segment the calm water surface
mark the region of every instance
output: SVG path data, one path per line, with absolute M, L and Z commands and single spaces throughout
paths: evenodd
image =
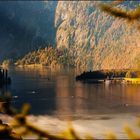
M 87 84 L 80 82 L 75 82 L 75 75 L 78 73 L 74 70 L 52 71 L 46 68 L 39 69 L 19 68 L 14 68 L 9 70 L 9 73 L 12 78 L 12 84 L 8 87 L 2 90 L 0 94 L 8 92 L 11 93 L 13 98 L 12 103 L 15 107 L 20 108 L 24 102 L 29 102 L 32 106 L 31 113 L 38 115 L 42 114 L 53 115 L 60 117 L 84 117 L 96 114 L 120 113 L 124 112 L 129 113 L 140 112 L 140 85 L 124 85 L 116 84 L 112 85 L 96 84 Z

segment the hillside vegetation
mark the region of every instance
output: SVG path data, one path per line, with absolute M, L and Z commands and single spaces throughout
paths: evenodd
M 47 65 L 51 65 L 52 61 L 53 60 L 49 59 L 49 63 L 47 58 L 54 58 L 53 61 L 57 61 L 54 54 L 52 56 L 48 56 L 52 54 L 47 54 L 46 61 L 45 58 L 42 62 L 42 56 L 38 56 L 38 54 L 41 50 L 41 54 L 46 55 L 46 49 L 38 49 L 50 45 L 55 46 L 54 51 L 58 50 L 62 48 L 65 49 L 72 59 L 70 65 L 74 65 L 75 67 L 82 68 L 90 70 L 109 69 L 123 69 L 136 68 L 138 59 L 140 58 L 140 43 L 139 39 L 140 33 L 138 29 L 136 28 L 137 24 L 133 25 L 129 24 L 125 20 L 113 17 L 108 14 L 100 10 L 99 5 L 101 3 L 109 3 L 109 1 L 66 1 L 50 2 L 44 1 L 46 2 L 29 2 L 25 3 L 21 2 L 4 3 L 0 3 L 1 10 L 0 11 L 2 16 L 0 16 L 1 21 L 0 25 L 2 33 L 0 36 L 1 47 L 0 50 L 0 60 L 7 59 L 21 59 L 23 63 L 19 63 L 22 64 L 39 63 Z M 140 1 L 125 1 L 117 5 L 117 6 L 127 11 L 131 11 L 137 7 Z M 70 64 L 66 59 L 64 63 L 68 62 L 67 66 Z M 58 62 L 53 62 L 60 64 L 59 60 Z M 25 54 L 26 56 L 22 59 Z
M 75 65 L 74 60 L 72 54 L 68 51 L 69 50 L 64 48 L 62 49 L 56 49 L 52 47 L 47 47 L 43 49 L 39 49 L 38 51 L 34 51 L 29 53 L 15 63 L 17 65 L 22 65 L 24 66 L 34 64 L 40 64 L 44 66 L 48 66 L 53 68 L 62 67 L 74 67 Z
M 74 48 L 77 52 L 77 56 L 80 60 L 84 57 L 82 65 L 86 59 L 86 64 L 91 60 L 93 64 L 92 69 L 123 69 L 132 68 L 136 67 L 137 57 L 140 56 L 140 43 L 139 39 L 140 33 L 135 26 L 132 26 L 125 21 L 121 19 L 115 18 L 106 13 L 102 12 L 98 6 L 98 4 L 106 2 L 92 1 L 72 1 L 74 2 L 66 1 L 60 1 L 57 6 L 56 13 L 55 24 L 58 29 L 56 33 L 57 47 L 65 47 L 70 50 Z M 127 10 L 131 10 L 138 6 L 139 1 L 125 1 L 117 6 Z M 90 55 L 90 59 L 87 59 L 89 57 Z

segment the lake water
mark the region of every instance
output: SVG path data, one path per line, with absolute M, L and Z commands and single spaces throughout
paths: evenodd
M 36 69 L 26 68 L 13 68 L 9 70 L 9 74 L 12 79 L 12 84 L 6 88 L 1 90 L 1 94 L 6 93 L 11 93 L 12 97 L 13 97 L 12 102 L 13 105 L 18 108 L 21 108 L 22 104 L 26 102 L 30 103 L 32 107 L 31 112 L 33 114 L 40 115 L 49 115 L 64 119 L 67 118 L 73 119 L 80 118 L 87 118 L 93 115 L 104 114 L 108 114 L 131 113 L 140 112 L 140 85 L 134 85 L 114 84 L 110 85 L 98 84 L 87 84 L 80 82 L 76 82 L 75 79 L 76 74 L 79 73 L 74 70 L 53 71 L 49 69 L 45 68 Z

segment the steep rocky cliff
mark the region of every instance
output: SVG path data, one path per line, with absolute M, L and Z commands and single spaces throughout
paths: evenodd
M 89 1 L 59 1 L 56 9 L 55 22 L 55 26 L 57 27 L 56 38 L 57 47 L 64 47 L 69 48 L 70 51 L 73 51 L 74 55 L 76 58 L 76 64 L 80 67 L 86 67 L 90 69 L 95 68 L 93 69 L 98 69 L 131 68 L 136 67 L 137 60 L 140 55 L 140 32 L 135 27 L 128 24 L 126 22 L 119 19 L 115 19 L 104 13 L 100 11 L 97 5 L 101 2 Z M 137 1 L 132 1 L 126 2 L 119 6 L 128 9 L 132 9 L 136 7 L 139 2 Z

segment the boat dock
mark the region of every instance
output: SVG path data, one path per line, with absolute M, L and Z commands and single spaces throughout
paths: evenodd
M 9 70 L 0 68 L 0 86 L 11 84 L 11 79 L 8 75 L 8 71 Z

